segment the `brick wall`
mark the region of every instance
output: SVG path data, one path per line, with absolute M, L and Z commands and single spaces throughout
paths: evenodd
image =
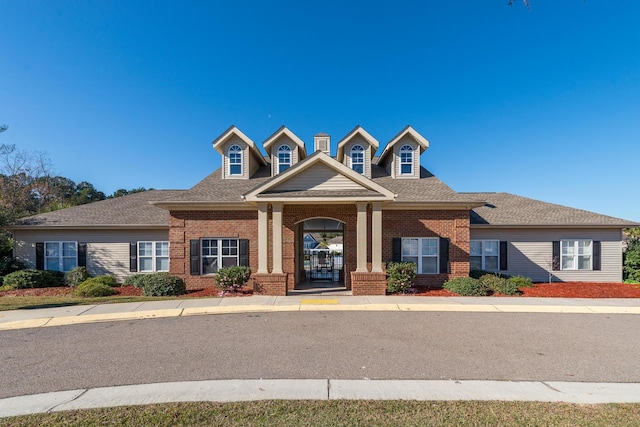
M 441 237 L 450 238 L 449 257 L 450 274 L 418 275 L 416 285 L 439 287 L 450 278 L 467 276 L 469 272 L 469 210 L 425 210 L 407 211 L 385 210 L 383 214 L 383 262 L 392 261 L 392 238 L 397 237 Z

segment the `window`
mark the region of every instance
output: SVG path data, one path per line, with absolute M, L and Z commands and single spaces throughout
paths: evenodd
M 592 240 L 561 240 L 561 270 L 592 270 Z
M 61 271 L 66 272 L 78 266 L 78 247 L 77 242 L 69 242 L 45 242 L 44 247 L 44 262 L 45 270 Z
M 291 148 L 287 145 L 283 145 L 279 147 L 277 152 L 278 158 L 278 173 L 282 173 L 291 166 Z
M 236 145 L 232 145 L 229 149 L 228 155 L 229 161 L 229 175 L 242 175 L 242 150 L 240 146 Z
M 413 148 L 409 145 L 403 145 L 400 150 L 400 171 L 402 175 L 413 175 Z
M 202 274 L 212 274 L 222 267 L 235 266 L 239 265 L 238 239 L 201 239 L 201 270 Z
M 499 241 L 495 240 L 470 240 L 470 269 L 494 271 L 499 270 L 500 263 L 499 262 Z
M 169 271 L 169 242 L 165 241 L 160 241 L 156 242 L 150 241 L 142 241 L 138 243 L 138 262 L 139 264 L 138 271 L 143 272 L 148 272 Z
M 417 263 L 417 274 L 438 274 L 438 244 L 439 238 L 402 238 L 402 261 Z
M 364 172 L 364 148 L 360 145 L 354 145 L 351 149 L 351 168 L 358 173 L 363 174 Z

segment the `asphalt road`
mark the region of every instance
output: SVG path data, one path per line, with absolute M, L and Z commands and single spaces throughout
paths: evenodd
M 114 322 L 6 331 L 0 331 L 0 398 L 35 393 L 104 386 L 189 380 L 277 378 L 296 379 L 452 379 L 616 382 L 640 382 L 640 315 L 408 312 L 293 312 L 289 313 L 237 314 Z

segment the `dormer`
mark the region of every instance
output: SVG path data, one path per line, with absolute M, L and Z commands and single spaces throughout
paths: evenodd
M 401 179 L 416 179 L 420 178 L 420 156 L 429 146 L 429 141 L 421 135 L 410 126 L 407 126 L 388 143 L 379 158 L 377 164 L 383 167 L 392 178 Z
M 314 153 L 317 151 L 321 151 L 330 157 L 330 136 L 322 131 L 314 136 Z
M 266 165 L 266 162 L 254 142 L 243 133 L 236 126 L 232 126 L 220 136 L 212 143 L 214 149 L 222 155 L 222 179 L 249 179 L 257 170 L 261 166 Z
M 306 157 L 306 152 L 304 142 L 287 128 L 283 126 L 263 142 L 263 146 L 266 151 L 271 163 L 271 176 L 274 176 L 284 171 Z
M 358 125 L 350 132 L 338 143 L 337 152 L 337 160 L 353 170 L 371 179 L 371 161 L 379 145 L 378 141 L 360 126 Z

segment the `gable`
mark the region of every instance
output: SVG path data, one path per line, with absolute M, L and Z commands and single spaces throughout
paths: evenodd
M 280 184 L 270 189 L 271 192 L 297 191 L 316 190 L 332 191 L 349 190 L 361 190 L 367 188 L 355 182 L 350 178 L 342 174 L 325 164 L 315 164 Z

